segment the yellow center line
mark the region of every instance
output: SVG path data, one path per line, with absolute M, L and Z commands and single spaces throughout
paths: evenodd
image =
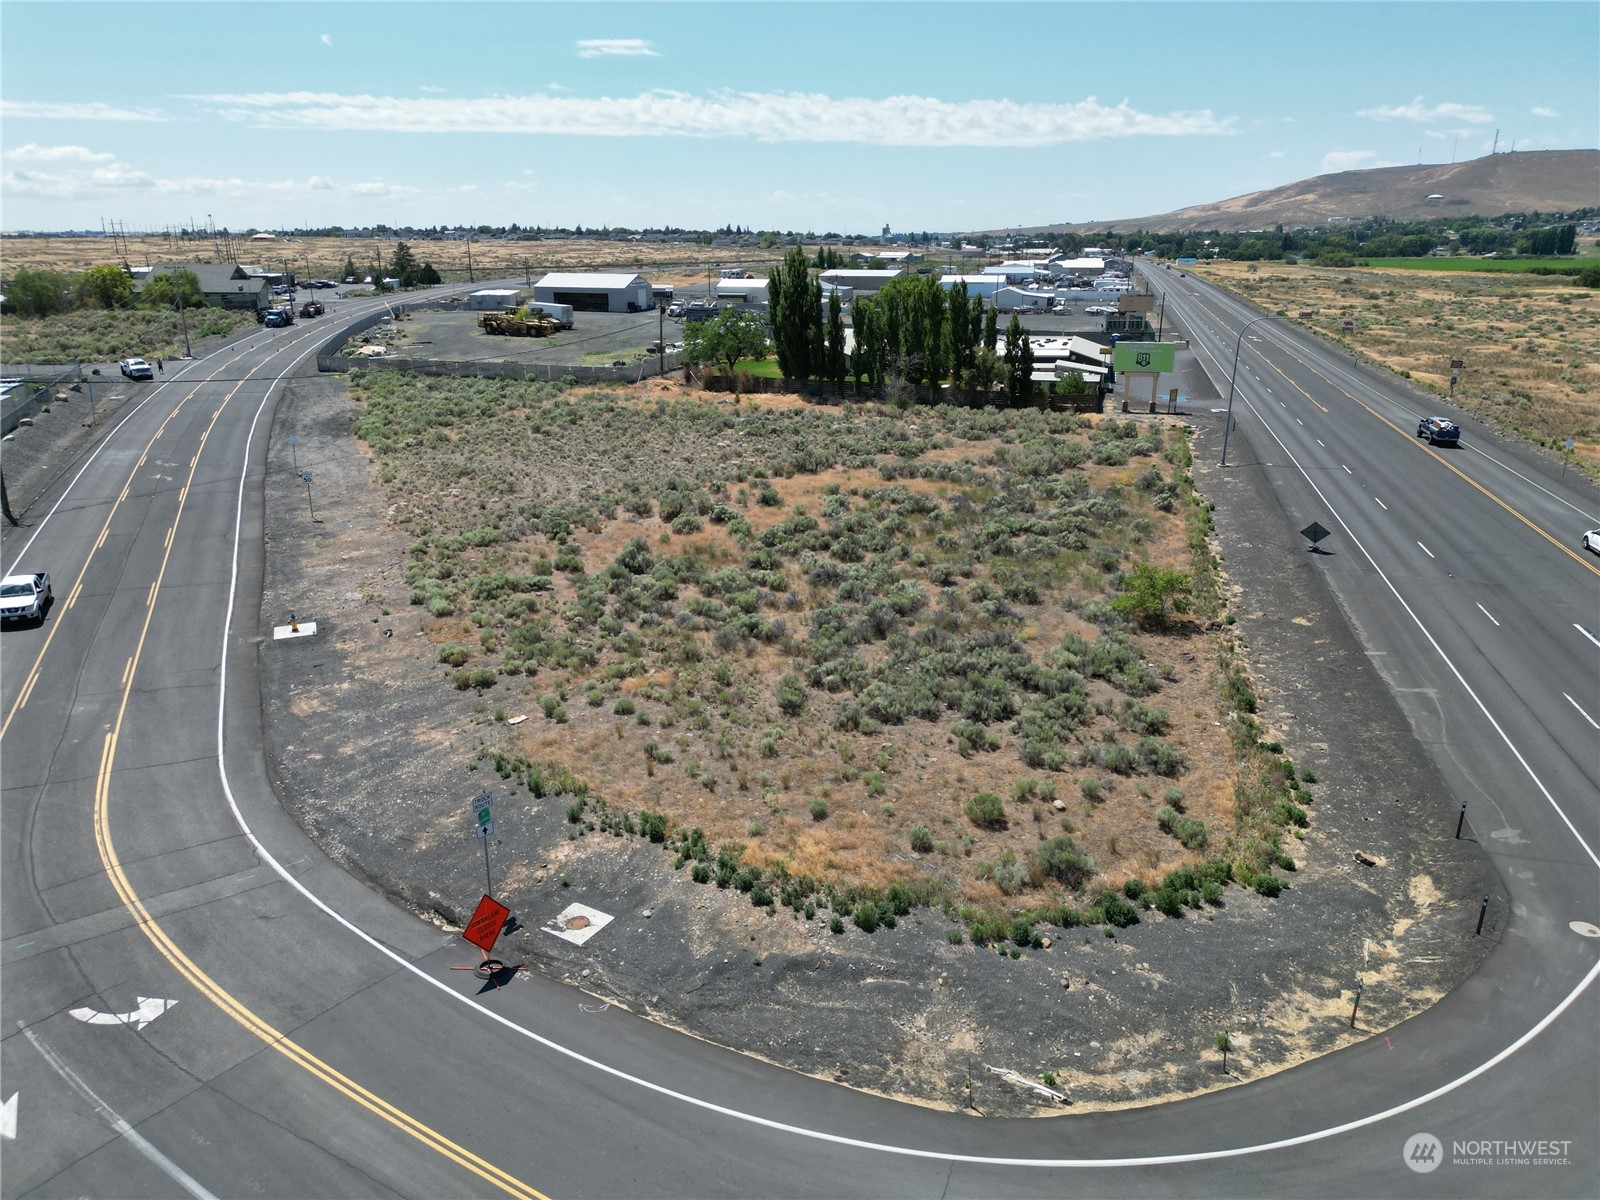
M 151 590 L 145 618 L 124 675 L 122 694 L 113 726 L 104 738 L 94 797 L 93 824 L 96 847 L 106 875 L 139 930 L 185 980 L 244 1029 L 330 1087 L 435 1152 L 507 1194 L 529 1200 L 549 1200 L 543 1194 L 502 1169 L 476 1155 L 338 1071 L 269 1024 L 223 988 L 188 957 L 148 912 L 128 879 L 116 851 L 109 826 L 109 798 L 117 744 L 131 698 L 134 679 L 153 619 L 153 605 L 169 565 L 174 538 L 169 538 Z M 199 462 L 195 456 L 182 495 L 186 496 Z M 187 500 L 181 498 L 173 526 L 175 532 Z M 214 427 L 227 403 L 211 417 Z M 227 399 L 244 384 L 242 379 Z
M 1419 450 L 1425 453 L 1568 557 L 1594 574 L 1600 575 L 1600 569 L 1512 505 L 1442 456 L 1430 445 L 1426 445 L 1330 378 L 1284 342 L 1274 344 L 1329 386 L 1362 408 Z M 1304 394 L 1304 390 L 1291 380 L 1259 351 L 1255 351 L 1262 361 Z M 1201 302 L 1201 307 L 1211 310 Z
M 106 543 L 113 518 L 128 497 L 133 483 L 148 460 L 149 451 L 166 427 L 209 380 L 194 380 L 192 388 L 163 419 L 136 462 L 110 509 L 85 561 L 69 591 L 69 600 L 65 607 L 69 610 L 82 591 L 83 583 L 95 555 Z M 60 620 L 53 619 L 45 639 L 29 671 L 17 700 L 0 723 L 0 740 L 4 737 L 16 715 L 24 706 L 37 680 L 43 661 L 61 625 Z M 245 375 L 227 395 L 212 415 L 211 425 L 214 425 L 239 387 L 265 364 L 265 361 Z M 229 367 L 246 356 L 251 348 L 246 347 L 220 366 Z M 153 601 L 153 590 L 146 606 Z

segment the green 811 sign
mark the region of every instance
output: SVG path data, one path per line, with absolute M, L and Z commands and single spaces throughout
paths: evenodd
M 1117 372 L 1166 374 L 1174 371 L 1176 343 L 1140 342 L 1120 342 L 1114 347 L 1113 366 Z

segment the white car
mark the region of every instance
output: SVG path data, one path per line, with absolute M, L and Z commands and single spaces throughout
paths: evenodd
M 154 368 L 145 360 L 138 357 L 131 357 L 120 360 L 119 365 L 122 375 L 130 379 L 154 379 Z
M 41 620 L 52 599 L 51 583 L 48 573 L 25 573 L 5 577 L 0 583 L 0 621 Z
M 1087 315 L 1096 315 L 1098 316 L 1111 315 L 1119 311 L 1115 308 L 1102 305 L 1091 305 L 1085 307 L 1083 311 Z
M 1585 549 L 1595 553 L 1600 554 L 1600 529 L 1594 529 L 1584 533 L 1582 540 L 1582 545 Z

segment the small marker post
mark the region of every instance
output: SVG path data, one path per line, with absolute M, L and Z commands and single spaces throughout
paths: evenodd
M 1475 932 L 1475 936 L 1481 935 L 1489 903 L 1489 898 L 1486 894 L 1482 899 L 1477 925 Z
M 1462 834 L 1467 807 L 1467 802 L 1462 802 L 1458 819 L 1458 824 L 1455 833 L 1455 839 L 1459 840 Z
M 1356 1024 L 1356 1019 L 1363 988 L 1363 982 L 1358 978 L 1349 1024 L 1350 1029 L 1354 1029 Z

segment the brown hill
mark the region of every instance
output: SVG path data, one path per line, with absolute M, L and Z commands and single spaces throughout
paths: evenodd
M 1154 231 L 1235 230 L 1322 225 L 1332 222 L 1382 216 L 1400 220 L 1467 214 L 1491 216 L 1514 212 L 1560 212 L 1600 205 L 1600 150 L 1560 150 L 1495 154 L 1451 165 L 1382 167 L 1323 175 L 1211 204 L 1199 205 L 1153 216 L 1044 227 L 1041 231 L 1149 230 Z M 1429 202 L 1431 194 L 1444 198 Z

